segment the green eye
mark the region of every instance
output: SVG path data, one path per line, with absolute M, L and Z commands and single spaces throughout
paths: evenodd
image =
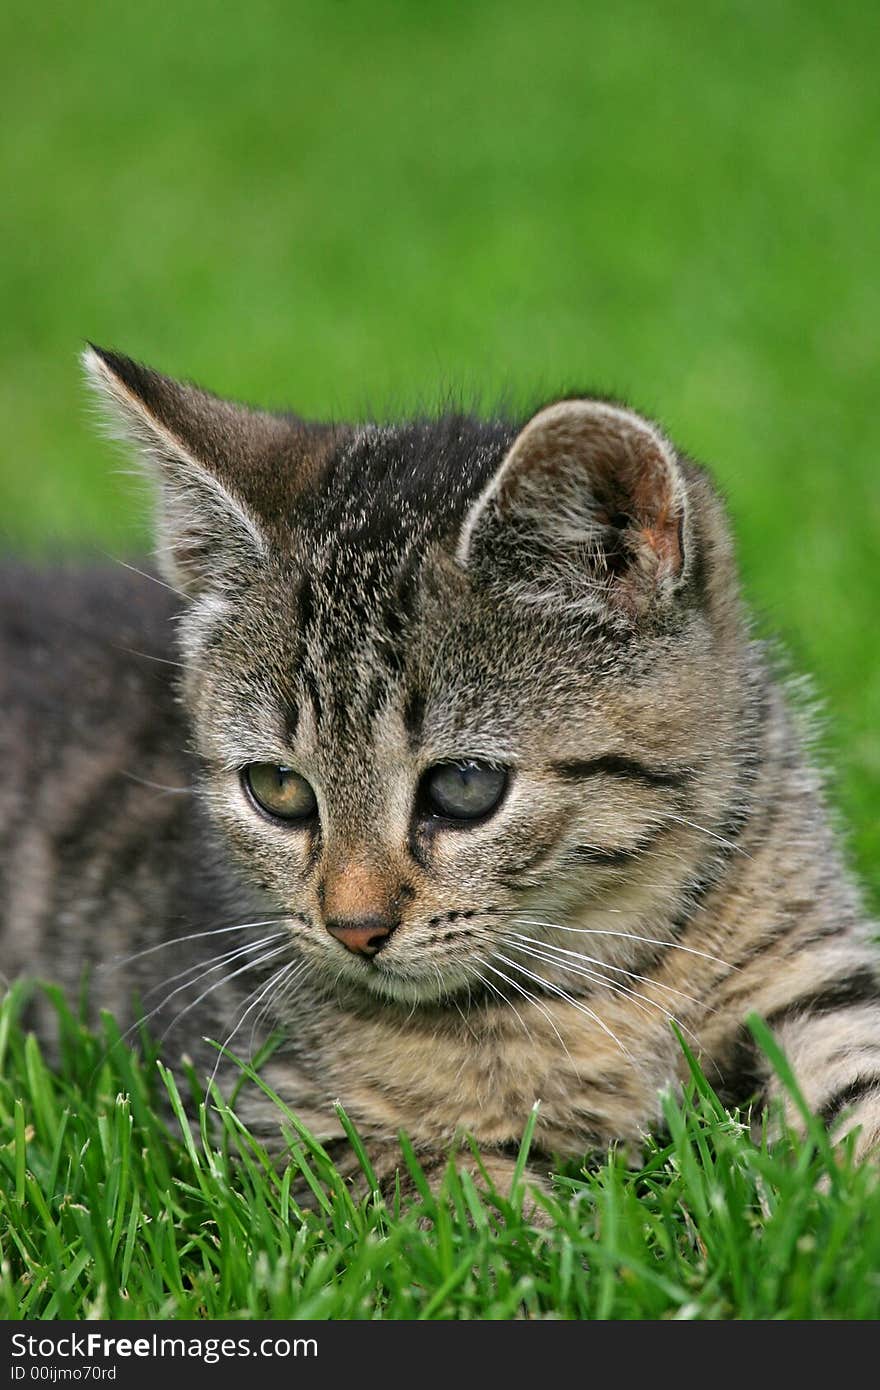
M 478 761 L 468 760 L 439 764 L 428 770 L 422 782 L 421 797 L 424 808 L 433 815 L 461 821 L 475 820 L 485 816 L 499 804 L 507 783 L 506 771 Z
M 268 763 L 255 763 L 243 768 L 242 779 L 249 794 L 261 809 L 274 818 L 292 821 L 305 821 L 314 817 L 317 810 L 317 803 L 314 791 L 308 781 L 290 768 Z

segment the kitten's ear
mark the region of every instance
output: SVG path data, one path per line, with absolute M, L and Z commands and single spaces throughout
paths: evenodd
M 506 589 L 528 599 L 594 608 L 599 604 L 633 616 L 681 586 L 688 560 L 688 513 L 684 477 L 671 446 L 653 425 L 627 409 L 591 399 L 562 400 L 540 411 L 521 431 L 495 474 L 469 512 L 458 541 L 457 558 L 462 566 L 503 584 Z
M 242 485 L 255 458 L 255 438 L 265 443 L 266 434 L 284 429 L 280 420 L 219 399 L 190 384 L 171 380 L 118 354 L 89 345 L 82 358 L 88 378 L 109 417 L 114 432 L 133 445 L 158 484 L 157 558 L 164 577 L 174 586 L 192 597 L 208 587 L 216 587 L 260 560 L 268 548 L 259 521 L 247 503 Z

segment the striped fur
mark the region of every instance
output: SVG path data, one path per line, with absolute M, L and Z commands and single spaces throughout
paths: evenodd
M 343 1142 L 332 1104 L 339 1097 L 370 1143 L 380 1173 L 394 1172 L 398 1130 L 407 1129 L 430 1167 L 463 1129 L 475 1135 L 500 1183 L 533 1102 L 539 1099 L 538 1164 L 620 1140 L 635 1143 L 661 1123 L 660 1095 L 684 1076 L 675 1020 L 730 1104 L 772 1097 L 775 1085 L 743 1022 L 752 1010 L 766 1017 L 792 1061 L 810 1103 L 840 1135 L 857 1124 L 864 1153 L 880 1139 L 880 998 L 875 947 L 787 692 L 741 603 L 725 512 L 706 474 L 631 410 L 584 398 L 555 403 L 522 427 L 458 416 L 387 427 L 324 427 L 235 407 L 96 349 L 87 362 L 121 429 L 147 457 L 158 487 L 163 588 L 134 572 L 46 575 L 9 571 L 2 643 L 4 789 L 1 793 L 5 973 L 42 972 L 73 986 L 90 965 L 94 1001 L 126 1012 L 134 989 L 176 1046 L 214 1066 L 205 1033 L 243 1050 L 275 1021 L 285 1034 L 265 1077 L 325 1141 Z M 509 769 L 498 811 L 466 827 L 418 812 L 419 781 L 433 764 L 469 757 Z M 271 820 L 244 793 L 240 770 L 257 761 L 291 766 L 314 787 L 320 815 L 305 828 Z M 340 910 L 394 926 L 376 956 L 356 955 L 324 928 Z M 245 1118 L 268 1133 L 277 1120 L 261 1093 L 244 1099 Z

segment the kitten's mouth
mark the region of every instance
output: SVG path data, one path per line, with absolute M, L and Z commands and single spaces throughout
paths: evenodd
M 381 951 L 369 956 L 348 955 L 336 972 L 336 978 L 354 984 L 374 997 L 409 1005 L 451 1003 L 460 995 L 464 996 L 480 990 L 479 983 L 463 963 L 450 968 L 448 964 L 443 970 L 438 967 L 422 972 L 409 968 L 402 970 Z

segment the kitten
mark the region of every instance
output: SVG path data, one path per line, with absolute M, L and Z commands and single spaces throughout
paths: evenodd
M 315 424 L 234 405 L 94 348 L 84 358 L 92 383 L 157 480 L 159 584 L 128 568 L 43 573 L 8 567 L 2 635 L 2 968 L 77 983 L 90 968 L 94 1001 L 129 1017 L 136 993 L 155 1030 L 209 1071 L 217 1058 L 205 1035 L 242 1052 L 276 1025 L 285 1036 L 263 1075 L 310 1128 L 349 1164 L 333 1102 L 338 1096 L 364 1136 L 381 1180 L 392 1180 L 403 1128 L 435 1177 L 460 1131 L 477 1137 L 491 1181 L 508 1185 L 518 1140 L 537 1099 L 536 1166 L 661 1127 L 660 1093 L 684 1076 L 675 1018 L 728 1103 L 773 1095 L 776 1085 L 742 1021 L 754 1009 L 776 1030 L 810 1102 L 839 1133 L 859 1124 L 861 1153 L 880 1138 L 880 1000 L 875 949 L 798 729 L 740 599 L 728 522 L 708 476 L 635 412 L 598 399 L 560 399 L 521 426 L 454 415 L 388 427 Z M 278 1133 L 278 1113 L 254 1086 L 239 1104 L 246 1122 L 266 1136 Z

